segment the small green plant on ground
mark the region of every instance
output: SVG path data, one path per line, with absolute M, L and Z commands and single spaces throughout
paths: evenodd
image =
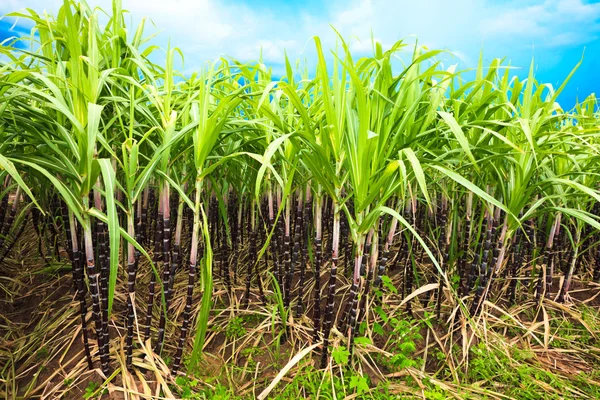
M 226 329 L 226 335 L 227 339 L 236 339 L 241 337 L 246 334 L 246 330 L 244 326 L 244 320 L 240 317 L 233 317 L 229 322 Z
M 496 389 L 501 385 L 503 393 L 523 399 L 540 399 L 540 393 L 544 393 L 544 399 L 557 399 L 564 398 L 564 379 L 536 365 L 531 352 L 515 348 L 509 351 L 503 351 L 483 342 L 471 348 L 471 358 L 467 378 L 470 382 L 486 387 L 488 383 Z
M 390 357 L 388 361 L 390 366 L 397 370 L 399 369 L 418 366 L 420 360 L 413 358 L 416 348 L 416 342 L 423 338 L 419 332 L 420 324 L 413 320 L 405 320 L 392 317 L 389 322 L 393 329 L 391 335 L 392 339 L 391 343 L 391 349 L 394 355 Z
M 414 357 L 417 347 L 417 342 L 423 339 L 421 334 L 422 324 L 411 318 L 403 318 L 402 316 L 390 315 L 380 306 L 375 309 L 384 324 L 382 325 L 377 322 L 373 323 L 373 331 L 377 334 L 388 337 L 387 351 L 393 354 L 391 357 L 379 357 L 379 359 L 385 366 L 391 370 L 396 371 L 409 367 L 416 367 L 420 365 L 421 360 Z M 384 330 L 385 324 L 390 329 Z
M 87 386 L 83 395 L 84 399 L 91 399 L 98 395 L 99 390 L 100 386 L 97 382 L 93 381 L 90 381 Z

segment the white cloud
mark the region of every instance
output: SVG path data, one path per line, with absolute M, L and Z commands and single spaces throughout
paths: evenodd
M 41 14 L 45 11 L 51 12 L 55 12 L 62 4 L 62 0 L 46 0 L 48 1 L 38 0 L 31 1 L 25 0 L 3 0 L 0 6 L 0 10 L 2 13 L 16 11 L 26 8 L 30 8 L 34 9 L 37 13 Z
M 530 5 L 519 8 L 515 7 L 500 11 L 493 17 L 484 19 L 481 24 L 483 32 L 491 37 L 497 37 L 508 36 L 524 38 L 531 43 L 551 47 L 556 46 L 579 45 L 595 39 L 595 34 L 600 31 L 600 27 L 598 23 L 600 19 L 600 3 L 586 3 L 582 0 L 546 0 L 540 4 Z
M 404 0 L 336 0 L 327 2 L 320 8 L 295 7 L 293 13 L 276 8 L 249 6 L 241 0 L 123 0 L 123 7 L 131 12 L 135 24 L 144 16 L 149 16 L 157 27 L 147 24 L 147 34 L 159 29 L 158 44 L 165 47 L 169 38 L 172 44 L 181 48 L 186 56 L 186 71 L 221 55 L 229 55 L 242 60 L 257 59 L 262 48 L 263 59 L 270 64 L 283 63 L 285 49 L 292 60 L 306 57 L 314 61 L 314 47 L 310 37 L 320 35 L 325 47 L 335 47 L 336 37 L 330 26 L 337 28 L 347 40 L 353 51 L 362 54 L 371 53 L 371 35 L 388 47 L 397 40 L 416 35 L 420 42 L 431 48 L 445 48 L 456 52 L 457 57 L 467 63 L 477 60 L 477 54 L 483 44 L 487 54 L 497 56 L 531 51 L 531 47 L 556 47 L 582 45 L 594 39 L 600 32 L 600 3 L 588 3 L 583 0 L 559 0 L 498 2 L 491 0 L 436 0 L 424 1 Z M 57 10 L 62 0 L 1 0 L 0 13 L 29 7 L 39 10 Z M 91 6 L 98 5 L 108 11 L 110 7 L 110 0 L 87 0 Z

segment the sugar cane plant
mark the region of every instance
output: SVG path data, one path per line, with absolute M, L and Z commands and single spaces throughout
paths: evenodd
M 215 289 L 225 289 L 224 304 L 236 313 L 255 307 L 271 307 L 285 339 L 292 319 L 307 324 L 310 340 L 320 348 L 316 365 L 326 369 L 332 336 L 351 349 L 361 326 L 377 319 L 386 297 L 403 296 L 409 315 L 416 306 L 437 314 L 437 323 L 450 327 L 460 318 L 473 324 L 491 301 L 509 306 L 523 299 L 539 305 L 550 299 L 566 302 L 575 275 L 581 281 L 600 280 L 598 162 L 598 102 L 592 94 L 570 111 L 559 106 L 559 95 L 573 72 L 558 89 L 535 81 L 533 62 L 525 81 L 513 76 L 498 58 L 485 67 L 481 57 L 473 79 L 441 61 L 445 53 L 400 41 L 388 49 L 375 42 L 372 55 L 357 59 L 341 36 L 337 36 L 341 51 L 329 54 L 315 37 L 316 67 L 294 65 L 285 57 L 285 75 L 277 81 L 267 65 L 220 58 L 187 77 L 175 70 L 181 51 L 167 48 L 163 67 L 148 58 L 159 50 L 144 35 L 144 22 L 128 34 L 120 1 L 114 0 L 108 23 L 101 27 L 97 11 L 83 1 L 65 0 L 56 18 L 31 11 L 12 14 L 32 21 L 36 34 L 31 36 L 32 52 L 8 45 L 0 48 L 6 60 L 0 66 L 0 264 L 8 256 L 30 220 L 36 233 L 38 253 L 45 260 L 60 256 L 61 247 L 68 253 L 81 321 L 81 335 L 89 368 L 98 360 L 106 377 L 121 346 L 111 327 L 124 326 L 125 366 L 131 371 L 154 355 L 173 355 L 172 373 L 178 373 L 186 361 L 196 368 L 205 346 Z M 126 311 L 115 313 L 115 299 L 126 293 Z M 392 62 L 397 55 L 406 63 L 401 69 Z M 48 231 L 62 234 L 50 244 Z M 181 319 L 174 310 L 181 304 Z

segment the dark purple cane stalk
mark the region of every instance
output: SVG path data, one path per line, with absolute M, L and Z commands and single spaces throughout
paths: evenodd
M 352 309 L 348 310 L 346 320 L 348 321 L 350 332 L 349 347 L 351 350 L 356 325 L 361 318 L 360 314 L 366 298 L 366 291 L 364 291 L 364 295 L 360 297 L 362 302 L 358 303 L 358 294 L 361 293 L 368 281 L 368 274 L 372 268 L 370 264 L 371 247 L 374 233 L 374 229 L 371 229 L 366 238 L 364 249 L 364 254 L 366 257 L 366 262 L 361 264 L 359 272 L 359 282 L 357 286 L 356 292 L 351 303 Z M 352 294 L 352 287 L 351 289 L 351 296 Z
M 193 231 L 194 210 L 190 207 L 186 207 L 184 213 L 185 214 L 184 229 L 185 232 L 182 237 L 182 244 L 181 242 L 182 249 L 181 254 L 189 254 L 191 249 L 191 238 Z M 182 263 L 181 267 L 185 270 L 187 266 L 187 263 Z M 183 261 L 183 255 L 182 258 Z
M 63 219 L 60 213 L 60 202 L 57 194 L 54 194 L 51 199 L 51 210 L 49 211 L 50 219 L 50 223 L 49 225 L 52 232 L 52 236 L 54 249 L 54 254 L 58 262 L 61 262 L 61 258 L 59 249 L 60 245 L 60 239 L 61 237 L 60 232 L 62 228 L 58 223 L 58 221 Z
M 374 284 L 377 289 L 380 289 L 382 284 L 382 279 L 385 274 L 385 270 L 387 263 L 389 259 L 389 254 L 393 243 L 398 222 L 397 218 L 393 218 L 389 228 L 387 238 L 384 246 L 382 251 L 382 255 L 379 261 L 379 265 L 378 270 L 377 277 Z
M 100 357 L 102 370 L 105 375 L 109 374 L 108 358 L 104 353 L 106 348 L 104 345 L 104 339 L 102 321 L 100 294 L 99 281 L 100 283 L 100 275 L 96 268 L 95 261 L 91 222 L 88 218 L 84 227 L 84 233 L 85 253 L 87 261 L 87 267 L 89 284 L 92 301 L 92 307 L 93 317 L 95 321 L 96 334 Z M 84 198 L 84 202 L 87 204 L 87 198 Z
M 171 194 L 170 195 L 170 213 L 171 211 L 170 219 L 171 227 L 170 225 L 170 230 L 173 235 L 174 233 L 176 228 L 176 224 L 178 215 L 179 193 L 176 191 Z M 171 242 L 173 240 L 172 236 L 171 238 Z
M 487 285 L 488 271 L 488 260 L 491 247 L 492 239 L 495 235 L 495 221 L 489 212 L 485 214 L 492 220 L 487 220 L 487 227 L 486 235 L 481 262 L 479 266 L 479 277 L 477 289 L 475 295 L 470 311 L 471 315 L 476 315 L 480 308 L 480 301 L 483 295 L 484 290 Z
M 600 245 L 598 245 L 597 248 L 595 260 L 595 266 L 593 274 L 593 281 L 596 282 L 600 283 Z
M 38 252 L 41 259 L 45 261 L 45 257 L 43 249 L 43 236 L 41 218 L 41 211 L 37 207 L 33 207 L 31 215 L 32 215 L 32 223 L 34 227 L 38 241 Z M 8 195 L 4 197 L 8 199 Z
M 321 275 L 322 253 L 322 203 L 323 197 L 319 194 L 317 194 L 315 208 L 315 240 L 314 238 L 315 250 L 314 277 L 315 282 L 314 286 L 313 319 L 313 343 L 318 343 L 321 320 L 320 312 L 321 310 Z
M 415 268 L 414 261 L 415 263 L 415 255 L 414 251 L 415 247 L 415 239 L 408 236 L 408 234 L 405 230 L 402 250 L 402 254 L 406 255 L 404 266 L 404 281 L 405 281 L 403 293 L 403 299 L 412 292 Z M 417 230 L 417 216 L 416 199 L 413 198 L 406 204 L 405 213 L 410 215 L 413 228 Z M 412 314 L 412 302 L 408 301 L 406 304 L 406 311 L 410 314 Z M 397 256 L 400 257 L 401 253 Z
M 4 196 L 0 202 L 0 229 L 3 228 L 6 215 L 8 208 L 8 201 L 10 196 L 10 192 L 8 188 L 9 185 L 12 178 L 8 175 L 5 180 L 4 184 L 2 187 L 2 191 L 4 192 Z
M 250 294 L 251 282 L 254 265 L 253 254 L 252 250 L 248 261 L 246 281 L 246 286 L 245 293 L 242 305 L 245 309 L 248 306 Z M 256 235 L 255 229 L 254 222 L 256 218 L 255 212 L 256 204 L 256 200 L 252 199 L 250 216 L 251 220 L 248 226 L 250 230 L 249 245 L 251 249 L 256 244 L 255 233 Z
M 552 273 L 552 269 L 551 265 L 553 261 L 553 245 L 556 233 L 560 224 L 561 214 L 556 214 L 555 218 L 547 238 L 546 245 L 544 250 L 543 263 L 540 267 L 536 290 L 536 301 L 541 301 L 542 295 L 547 295 L 550 289 L 550 285 L 548 283 L 548 274 L 551 285 Z M 545 266 L 544 270 L 541 269 Z
M 196 264 L 190 263 L 188 274 L 188 280 L 186 298 L 186 303 L 183 314 L 183 322 L 174 361 L 172 372 L 174 376 L 180 368 L 183 350 L 185 343 L 190 322 L 190 317 L 193 298 L 193 292 L 196 269 Z M 192 249 L 196 246 L 192 243 Z
M 176 272 L 179 270 L 181 255 L 181 246 L 183 226 L 184 208 L 184 200 L 180 198 L 179 203 L 177 209 L 177 219 L 175 227 L 175 233 L 172 253 L 171 256 L 171 271 L 169 283 L 169 300 L 172 299 L 175 276 Z
M 289 309 L 290 301 L 290 295 L 292 282 L 293 272 L 293 266 L 291 256 L 291 236 L 290 238 L 291 230 L 291 201 L 289 198 L 286 200 L 285 219 L 284 248 L 284 266 L 286 275 L 284 289 L 284 306 Z
M 171 259 L 170 261 L 171 243 L 171 223 L 170 219 L 171 213 L 171 204 L 169 198 L 169 185 L 165 183 L 162 193 L 163 197 L 163 224 L 162 247 L 163 274 L 162 283 L 164 294 L 164 309 L 161 308 L 158 330 L 158 335 L 155 350 L 157 354 L 161 354 L 163 345 L 166 321 L 170 303 Z
M 227 292 L 230 294 L 232 293 L 230 263 L 229 263 L 231 247 L 231 230 L 230 217 L 231 215 L 230 210 L 231 192 L 229 192 L 225 199 L 225 205 L 229 227 L 229 235 L 227 235 L 227 231 L 225 228 L 225 224 L 223 224 L 224 233 L 223 234 L 224 239 L 221 244 L 221 260 L 225 284 Z
M 242 228 L 241 223 L 242 201 L 236 196 L 234 204 L 234 211 L 235 217 L 233 218 L 234 226 L 232 230 L 233 235 L 232 239 L 233 255 L 233 263 L 232 267 L 233 281 L 233 285 L 236 286 L 237 284 L 237 278 L 240 254 L 241 254 L 241 234 Z
M 298 301 L 296 311 L 298 317 L 304 313 L 304 304 L 303 300 L 304 296 L 305 272 L 307 260 L 306 256 L 308 249 L 309 234 L 308 226 L 305 222 L 301 222 L 302 229 L 301 230 L 301 249 L 300 253 L 301 257 L 300 264 L 300 276 L 298 292 Z M 302 221 L 309 216 L 312 208 L 310 197 L 310 187 L 307 187 L 305 197 L 304 208 L 302 212 L 301 219 Z
M 534 224 L 533 234 L 534 242 L 531 251 L 531 267 L 526 271 L 525 278 L 526 276 L 525 283 L 527 284 L 529 292 L 536 292 L 539 279 L 537 281 L 534 275 L 538 276 L 543 274 L 540 266 L 540 270 L 538 273 L 538 260 L 542 250 L 541 243 L 546 243 L 547 239 L 546 231 L 548 215 L 544 214 L 539 221 L 539 225 L 537 228 Z M 542 257 L 542 263 L 543 261 L 543 255 Z
M 257 216 L 260 220 L 254 223 L 253 232 L 253 241 L 250 246 L 250 256 L 255 269 L 255 273 L 258 287 L 259 291 L 259 296 L 264 307 L 267 303 L 263 287 L 262 280 L 260 272 L 259 264 L 257 243 L 262 243 L 267 239 L 260 232 L 264 233 L 264 230 L 258 228 L 259 225 L 265 226 L 264 216 L 266 213 L 265 205 L 266 207 L 264 200 L 261 204 L 261 210 L 258 216 Z M 265 257 L 265 266 L 264 270 L 268 272 L 268 265 Z
M 533 255 L 532 253 L 534 249 L 534 237 L 535 225 L 533 219 L 531 219 L 526 222 L 525 227 L 525 237 L 526 237 L 524 253 L 524 261 L 525 267 L 529 262 L 533 261 Z M 524 276 L 526 277 L 530 274 L 526 267 Z M 527 279 L 523 281 L 523 286 L 527 287 L 528 285 Z
M 277 246 L 277 253 L 279 269 L 278 273 L 280 278 L 280 286 L 283 295 L 286 281 L 285 267 L 286 269 L 285 262 L 284 227 L 285 223 L 284 221 L 284 217 L 280 216 L 276 223 L 276 229 L 274 234 L 276 238 Z M 280 207 L 281 205 L 277 206 Z
M 362 260 L 364 252 L 365 240 L 364 236 L 359 238 L 358 242 L 356 246 L 357 250 L 355 257 L 355 263 L 353 281 L 351 288 L 345 326 L 341 331 L 347 335 L 348 346 L 350 353 L 352 353 L 357 317 L 358 293 L 362 285 L 362 279 L 360 271 L 363 269 L 362 264 Z
M 266 298 L 263 287 L 262 280 L 260 275 L 256 244 L 258 240 L 257 235 L 256 229 L 255 228 L 251 234 L 251 238 L 254 240 L 250 244 L 250 251 L 251 261 L 252 261 L 251 265 L 254 265 L 257 284 L 259 291 L 259 296 L 264 307 L 267 303 Z
M 443 285 L 442 274 L 446 269 L 447 258 L 446 254 L 447 250 L 446 234 L 447 224 L 447 201 L 446 197 L 442 195 L 442 198 L 440 210 L 440 230 L 438 240 L 438 245 L 440 256 L 440 269 L 443 270 L 437 272 L 438 289 L 436 295 L 436 317 L 438 321 L 440 321 L 441 313 L 441 306 L 443 290 Z
M 389 248 L 388 251 L 388 255 L 390 263 L 391 264 L 389 268 L 390 271 L 395 271 L 397 270 L 401 260 L 401 254 L 407 254 L 402 252 L 405 245 L 405 241 L 403 239 L 403 234 L 399 233 L 397 234 L 395 233 Z M 395 241 L 398 248 L 398 252 L 393 252 L 394 243 Z M 399 209 L 399 214 L 402 215 L 403 211 Z
M 238 244 L 238 231 L 239 231 L 237 214 L 238 212 L 238 199 L 236 191 L 231 191 L 227 205 L 227 216 L 229 223 L 229 229 L 230 241 L 228 249 L 227 264 L 227 269 L 229 272 L 230 285 L 235 286 L 237 283 L 237 260 L 238 254 L 237 250 Z
M 269 228 L 273 230 L 272 237 L 271 236 L 270 246 L 273 263 L 273 272 L 277 285 L 281 286 L 280 267 L 279 263 L 278 248 L 278 233 L 276 228 L 274 225 L 275 223 L 274 218 L 274 214 L 273 195 L 271 187 L 268 193 L 268 212 Z
M 128 255 L 127 262 L 128 282 L 127 311 L 127 323 L 126 346 L 126 367 L 130 372 L 132 369 L 133 337 L 133 333 L 135 312 L 134 307 L 135 287 L 135 283 L 137 271 L 138 258 L 133 244 L 128 243 L 127 253 Z M 137 239 L 141 241 L 141 228 L 137 233 L 134 229 L 134 215 L 129 215 L 127 218 L 127 224 L 128 234 L 132 237 L 137 234 Z M 141 216 L 139 219 L 138 228 L 141 224 Z
M 101 334 L 103 335 L 101 357 L 102 365 L 106 364 L 108 370 L 109 344 L 110 342 L 108 328 L 108 284 L 109 276 L 108 244 L 108 234 L 106 224 L 97 218 L 96 223 L 96 233 L 98 242 L 97 255 L 97 263 L 100 268 L 99 271 L 99 299 L 101 306 L 100 310 L 102 321 L 102 327 Z M 94 202 L 96 208 L 101 211 L 103 210 L 103 204 L 100 191 L 97 187 L 93 192 Z M 96 185 L 100 186 L 100 180 Z
M 82 328 L 82 338 L 84 347 L 84 351 L 88 365 L 88 369 L 93 370 L 93 363 L 89 343 L 88 330 L 86 318 L 87 312 L 87 308 L 85 296 L 86 289 L 83 281 L 84 277 L 83 264 L 79 247 L 76 224 L 73 214 L 67 211 L 66 207 L 61 207 L 64 222 L 65 230 L 68 235 L 67 241 L 70 247 L 68 251 L 71 260 L 73 280 L 75 292 L 80 306 L 80 313 Z
M 352 273 L 352 258 L 353 242 L 350 236 L 350 228 L 348 219 L 346 215 L 344 214 L 342 219 L 344 222 L 342 226 L 342 235 L 344 255 L 344 273 L 346 277 L 350 278 Z
M 290 250 L 291 245 L 290 240 L 290 235 L 286 234 L 283 241 L 283 249 L 284 269 L 285 273 L 284 294 L 284 304 L 287 309 L 290 303 L 290 289 L 292 278 L 292 266 Z M 286 224 L 289 228 L 289 224 Z M 286 227 L 286 232 L 288 229 Z
M 158 264 L 162 257 L 162 250 L 163 228 L 164 219 L 162 210 L 163 208 L 163 201 L 162 196 L 159 196 L 158 207 L 156 215 L 156 228 L 154 234 L 154 245 L 153 262 L 158 272 Z M 145 318 L 144 341 L 145 342 L 150 338 L 150 334 L 152 322 L 153 310 L 155 296 L 156 274 L 154 270 L 150 270 L 149 296 Z
M 245 204 L 246 202 L 241 199 L 240 204 L 239 216 L 240 238 L 240 242 L 241 248 L 244 248 L 246 240 L 246 235 L 244 234 L 246 230 L 244 226 L 244 218 L 245 214 L 249 214 L 248 212 L 244 213 L 245 209 Z
M 471 239 L 477 237 L 477 242 L 475 248 L 474 256 L 472 262 L 466 266 L 469 271 L 466 283 L 463 287 L 462 294 L 463 297 L 469 295 L 473 288 L 476 282 L 479 271 L 478 272 L 480 258 L 483 245 L 482 234 L 483 230 L 487 223 L 488 215 L 488 210 L 482 210 L 484 213 L 484 218 L 482 221 L 480 229 L 478 236 L 471 235 Z
M 200 231 L 200 212 L 201 206 L 200 202 L 201 196 L 201 180 L 197 177 L 195 184 L 195 205 L 193 221 L 192 233 L 190 251 L 190 260 L 188 272 L 188 281 L 186 298 L 186 302 L 183 314 L 183 321 L 172 370 L 172 374 L 176 375 L 181 365 L 182 356 L 185 345 L 190 322 L 190 317 L 193 300 L 193 293 L 198 256 L 199 235 Z
M 524 223 L 524 229 L 522 237 L 522 258 L 521 262 L 518 266 L 517 277 L 521 276 L 521 271 L 527 269 L 527 265 L 530 259 L 533 242 L 533 220 L 529 220 Z M 514 295 L 516 296 L 517 291 L 515 287 L 515 291 Z
M 371 243 L 372 250 L 371 248 L 370 254 L 365 254 L 371 258 L 369 258 L 367 268 L 364 275 L 364 291 L 358 308 L 356 325 L 359 325 L 363 320 L 365 316 L 367 299 L 370 297 L 370 289 L 371 283 L 374 279 L 374 275 L 378 264 L 379 255 L 381 250 L 381 242 L 379 238 L 379 230 L 375 228 L 371 228 L 369 235 L 371 237 L 367 240 Z
M 93 370 L 93 362 L 89 342 L 89 335 L 86 317 L 87 313 L 86 296 L 86 287 L 84 284 L 84 261 L 81 256 L 81 252 L 79 249 L 79 244 L 77 238 L 75 218 L 72 213 L 69 213 L 69 219 L 72 247 L 71 251 L 72 257 L 71 262 L 72 260 L 73 279 L 75 284 L 77 297 L 79 301 L 81 322 L 82 326 L 82 338 L 84 346 L 84 351 L 89 370 Z
M 4 250 L 0 256 L 0 264 L 3 262 L 7 255 L 9 255 L 11 251 L 15 245 L 19 240 L 24 232 L 25 228 L 28 223 L 30 213 L 27 213 L 24 218 L 16 232 L 14 233 L 10 243 L 6 246 Z
M 464 288 L 467 272 L 467 260 L 469 253 L 473 222 L 473 193 L 469 192 L 467 196 L 465 222 L 459 251 L 460 257 L 458 262 L 459 282 L 459 287 L 461 291 L 461 295 Z
M 495 229 L 494 234 L 494 239 L 496 244 L 493 249 L 492 256 L 491 267 L 487 275 L 484 279 L 485 284 L 483 294 L 479 300 L 479 304 L 483 304 L 485 302 L 495 275 L 499 271 L 504 259 L 506 252 L 506 247 L 505 242 L 508 225 L 508 219 L 505 217 L 502 229 L 497 238 Z M 494 220 L 496 222 L 494 225 L 497 229 L 497 224 L 502 218 L 502 214 L 500 209 L 498 209 Z
M 353 282 L 350 288 L 348 299 L 346 300 L 347 304 L 341 321 L 340 322 L 340 330 L 342 333 L 346 333 L 349 326 L 353 326 L 356 319 L 356 307 L 359 285 L 359 284 Z M 358 253 L 358 248 L 356 248 L 355 253 Z
M 302 216 L 303 204 L 301 200 L 301 192 L 299 189 L 297 192 L 297 200 L 295 203 L 295 218 L 296 218 L 294 226 L 294 239 L 292 256 L 291 263 L 291 277 L 293 281 L 294 270 L 298 263 L 300 249 L 301 243 L 301 232 Z M 288 305 L 292 301 L 291 297 L 293 296 L 291 288 L 292 285 L 290 281 L 290 299 L 288 299 Z
M 368 234 L 366 240 L 365 245 L 365 249 L 364 253 L 367 258 L 367 262 L 361 265 L 360 275 L 364 277 L 367 276 L 367 269 L 370 269 L 371 267 L 369 264 L 369 258 L 368 258 L 371 254 L 371 249 L 374 233 L 374 229 L 371 229 Z
M 61 218 L 63 222 L 63 230 L 65 234 L 66 246 L 67 253 L 71 262 L 73 258 L 72 251 L 73 247 L 71 231 L 71 226 L 68 214 L 68 210 L 65 204 L 61 200 L 59 203 L 59 211 L 61 215 Z M 74 287 L 76 291 L 76 286 L 74 286 Z
M 18 208 L 20 202 L 21 194 L 21 189 L 19 185 L 16 190 L 15 196 L 8 217 L 4 219 L 1 231 L 0 232 L 0 248 L 3 248 L 5 240 L 15 219 Z M 8 197 L 8 194 L 5 196 Z
M 321 368 L 325 368 L 327 363 L 329 338 L 330 333 L 333 323 L 333 311 L 334 307 L 337 277 L 336 276 L 339 252 L 340 232 L 340 210 L 338 204 L 331 204 L 335 209 L 333 213 L 332 246 L 332 258 L 328 288 L 328 294 L 323 324 L 323 341 L 321 363 Z
M 523 229 L 519 228 L 515 233 L 514 242 L 515 245 L 514 258 L 508 273 L 510 281 L 508 289 L 507 297 L 509 304 L 513 304 L 515 299 L 517 284 L 518 280 L 519 272 L 521 268 L 525 251 L 525 241 Z M 521 212 L 520 219 L 522 216 Z

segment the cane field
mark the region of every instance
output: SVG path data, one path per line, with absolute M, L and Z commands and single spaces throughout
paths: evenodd
M 559 86 L 536 81 L 534 59 L 522 77 L 502 58 L 481 57 L 476 69 L 467 71 L 446 62 L 446 52 L 421 46 L 413 40 L 400 41 L 387 48 L 374 41 L 369 57 L 355 57 L 341 34 L 332 50 L 315 37 L 308 44 L 316 55 L 314 64 L 284 58 L 285 73 L 278 77 L 257 53 L 255 63 L 224 57 L 186 74 L 178 70 L 185 56 L 175 45 L 160 49 L 151 41 L 156 30 L 147 20 L 128 27 L 121 0 L 113 0 L 111 9 L 91 8 L 85 1 L 67 0 L 56 14 L 39 14 L 29 9 L 9 15 L 30 21 L 32 35 L 0 45 L 0 399 L 600 399 L 600 113 L 595 93 L 586 94 L 571 108 L 561 106 L 559 96 L 579 67 L 578 60 Z

